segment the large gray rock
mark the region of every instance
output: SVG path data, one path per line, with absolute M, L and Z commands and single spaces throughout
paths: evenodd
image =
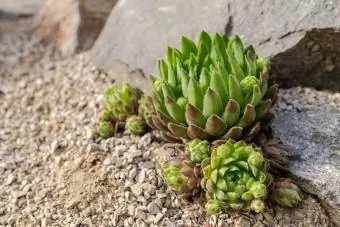
M 33 28 L 36 35 L 44 40 L 46 40 L 54 45 L 56 50 L 57 50 L 63 55 L 71 55 L 77 52 L 86 50 L 91 48 L 99 35 L 109 15 L 117 0 L 57 0 L 59 1 L 51 0 L 45 0 L 39 11 L 35 14 Z
M 296 178 L 298 184 L 306 191 L 317 196 L 326 207 L 334 223 L 340 226 L 340 112 L 334 109 L 330 111 L 325 111 L 318 109 L 311 109 L 307 110 L 302 110 L 298 112 L 282 112 L 278 114 L 275 123 L 275 131 L 279 133 L 284 143 L 288 146 L 294 157 L 290 164 L 289 169 L 293 177 Z
M 0 3 L 0 11 L 4 11 L 12 14 L 19 15 L 32 15 L 37 12 L 37 11 L 43 2 L 45 0 L 1 0 Z
M 145 74 L 156 73 L 156 60 L 164 55 L 168 45 L 178 47 L 182 34 L 196 39 L 201 30 L 205 30 L 211 33 L 218 32 L 228 35 L 233 34 L 239 34 L 249 43 L 253 43 L 261 56 L 272 56 L 274 64 L 273 70 L 278 76 L 279 81 L 284 88 L 297 85 L 303 85 L 321 88 L 339 89 L 340 77 L 338 76 L 340 69 L 336 64 L 340 64 L 336 59 L 340 59 L 340 33 L 335 29 L 326 29 L 330 27 L 340 27 L 340 2 L 323 0 L 314 1 L 306 0 L 295 1 L 291 0 L 247 0 L 243 1 L 235 0 L 142 0 L 120 0 L 112 11 L 103 31 L 95 44 L 93 51 L 94 62 L 99 66 L 105 68 L 114 68 L 118 66 L 123 66 L 128 69 L 141 69 Z

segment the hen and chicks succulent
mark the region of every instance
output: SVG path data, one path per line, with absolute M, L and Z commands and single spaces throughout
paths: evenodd
M 147 126 L 160 132 L 163 139 L 169 142 L 186 142 L 185 149 L 176 156 L 164 162 L 162 168 L 165 182 L 176 192 L 185 196 L 192 196 L 204 191 L 207 201 L 205 207 L 208 214 L 215 214 L 227 209 L 263 211 L 265 207 L 264 201 L 268 198 L 282 206 L 295 206 L 302 199 L 299 189 L 290 179 L 280 179 L 275 181 L 274 177 L 283 172 L 290 156 L 280 140 L 273 137 L 270 126 L 275 116 L 270 112 L 270 107 L 276 100 L 278 87 L 274 78 L 269 76 L 269 60 L 257 56 L 252 46 L 245 47 L 238 36 L 230 38 L 217 34 L 212 38 L 204 31 L 200 34 L 197 45 L 187 37 L 182 37 L 181 50 L 169 47 L 165 59 L 158 60 L 159 77 L 151 76 L 153 90 L 152 95 L 142 95 L 140 91 L 125 84 L 121 87 L 111 86 L 105 93 L 105 108 L 98 126 L 98 134 L 104 138 L 114 136 L 122 123 L 128 133 L 142 135 L 146 130 Z
M 159 61 L 159 78 L 152 77 L 153 95 L 153 102 L 156 110 L 150 121 L 151 125 L 161 131 L 164 137 L 169 140 L 178 141 L 182 138 L 209 140 L 213 140 L 218 138 L 238 140 L 252 132 L 252 127 L 265 118 L 272 103 L 276 96 L 277 90 L 277 84 L 269 84 L 268 60 L 257 57 L 252 46 L 244 47 L 240 39 L 236 36 L 230 39 L 217 33 L 212 39 L 206 32 L 201 32 L 197 45 L 192 41 L 184 37 L 182 39 L 181 51 L 174 48 L 169 48 L 165 59 Z
M 133 88 L 127 84 L 122 84 L 122 86 L 113 85 L 106 89 L 104 97 L 105 104 L 105 108 L 102 114 L 100 121 L 97 126 L 97 130 L 99 135 L 103 138 L 107 138 L 115 135 L 118 129 L 120 129 L 121 125 L 125 125 L 125 129 L 131 133 L 137 135 L 144 134 L 146 127 L 146 123 L 143 117 L 137 115 L 140 107 L 139 103 L 142 93 L 140 90 Z

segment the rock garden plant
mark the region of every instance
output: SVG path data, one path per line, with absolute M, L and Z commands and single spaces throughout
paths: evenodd
M 238 36 L 228 38 L 219 34 L 212 36 L 203 31 L 200 35 L 197 44 L 186 37 L 182 37 L 181 50 L 169 47 L 165 58 L 158 61 L 158 77 L 151 75 L 152 94 L 146 95 L 126 84 L 119 86 L 113 85 L 105 91 L 105 108 L 97 127 L 98 135 L 103 138 L 114 136 L 120 130 L 137 135 L 142 135 L 148 130 L 157 130 L 164 141 L 185 144 L 180 152 L 163 161 L 162 169 L 165 183 L 183 197 L 202 196 L 206 198 L 206 214 L 216 214 L 220 212 L 226 212 L 230 209 L 262 212 L 265 208 L 267 199 L 280 205 L 291 207 L 297 205 L 301 200 L 301 193 L 298 187 L 289 179 L 280 178 L 285 172 L 285 166 L 290 157 L 282 142 L 273 134 L 270 126 L 274 118 L 269 109 L 276 100 L 278 88 L 274 78 L 269 73 L 269 60 L 257 56 L 252 46 L 245 47 Z

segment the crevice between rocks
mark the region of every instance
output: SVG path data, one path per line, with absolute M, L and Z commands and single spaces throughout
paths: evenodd
M 289 88 L 297 86 L 310 87 L 320 90 L 328 90 L 334 92 L 340 92 L 340 30 L 335 28 L 320 28 L 307 31 L 302 39 L 293 47 L 272 57 L 272 66 L 271 70 L 273 74 L 277 75 L 277 81 L 280 85 L 281 88 Z

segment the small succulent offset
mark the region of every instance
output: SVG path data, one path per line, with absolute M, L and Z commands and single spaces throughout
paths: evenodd
M 187 195 L 188 196 L 197 194 L 200 188 L 201 172 L 200 168 L 196 166 L 196 164 L 189 159 L 185 153 L 181 153 L 171 160 L 167 160 L 163 166 L 163 173 L 165 182 L 175 191 L 182 195 Z
M 100 121 L 97 126 L 97 130 L 99 134 L 99 136 L 105 139 L 115 135 L 116 129 L 116 125 L 109 121 Z
M 182 138 L 209 140 L 218 138 L 238 140 L 252 132 L 252 127 L 257 123 L 265 119 L 269 109 L 276 96 L 277 90 L 277 84 L 270 85 L 268 72 L 269 62 L 265 59 L 257 57 L 252 46 L 244 47 L 238 36 L 232 37 L 229 41 L 227 37 L 216 34 L 212 39 L 204 30 L 200 35 L 197 45 L 186 37 L 182 38 L 181 51 L 174 48 L 169 48 L 165 59 L 159 61 L 159 78 L 152 77 L 153 97 L 153 103 L 156 110 L 148 122 L 151 126 L 160 130 L 164 138 L 171 141 L 178 141 Z
M 208 158 L 202 161 L 203 177 L 201 184 L 202 188 L 206 191 L 208 202 L 206 206 L 207 213 L 212 214 L 217 213 L 223 209 L 230 208 L 238 210 L 253 210 L 256 212 L 261 212 L 264 208 L 264 199 L 267 194 L 267 186 L 271 183 L 272 179 L 271 175 L 267 173 L 266 161 L 262 155 L 260 149 L 246 144 L 242 141 L 236 142 L 232 140 L 228 140 L 225 144 L 220 145 L 212 150 L 211 158 Z
M 145 121 L 143 117 L 137 115 L 133 115 L 129 117 L 128 117 L 126 121 L 125 128 L 126 130 L 132 134 L 136 135 L 140 135 L 144 134 L 146 130 L 146 126 L 147 126 Z
M 132 114 L 137 114 L 138 110 L 138 100 L 140 99 L 141 95 L 141 91 L 138 90 L 131 87 L 130 85 L 126 84 L 122 84 L 121 88 L 114 85 L 113 85 L 107 89 L 105 93 L 105 97 L 106 111 L 112 112 L 113 118 L 119 121 L 124 120 L 129 116 L 134 115 Z
M 186 142 L 186 146 L 185 151 L 188 156 L 196 165 L 200 165 L 202 161 L 203 160 L 209 157 L 210 157 L 210 145 L 208 141 L 203 141 L 199 139 L 194 139 L 187 143 Z
M 299 188 L 289 179 L 280 179 L 275 182 L 274 183 L 272 188 L 270 197 L 272 201 L 273 201 L 280 205 L 285 206 L 292 207 L 297 205 L 301 200 L 301 192 Z
M 97 125 L 97 129 L 99 136 L 103 138 L 107 138 L 115 135 L 119 127 L 121 121 L 125 121 L 128 117 L 138 112 L 138 100 L 142 93 L 138 90 L 133 88 L 127 84 L 123 84 L 120 88 L 115 85 L 113 85 L 106 89 L 104 97 L 105 97 L 105 108 L 102 114 L 100 121 Z

